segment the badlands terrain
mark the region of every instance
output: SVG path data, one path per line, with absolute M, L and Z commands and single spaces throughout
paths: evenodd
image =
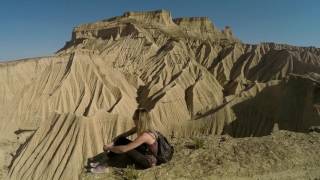
M 92 23 L 80 25 L 73 30 L 71 39 L 53 56 L 0 62 L 0 179 L 95 179 L 99 178 L 188 179 L 202 178 L 207 179 L 249 179 L 313 179 L 320 178 L 320 137 L 319 133 L 320 119 L 320 49 L 313 47 L 298 47 L 276 43 L 246 44 L 234 36 L 230 27 L 219 30 L 207 17 L 172 18 L 170 12 L 163 10 L 145 12 L 127 12 L 120 16 Z M 88 158 L 102 152 L 103 144 L 110 142 L 112 138 L 133 126 L 132 115 L 137 107 L 147 108 L 158 130 L 166 134 L 175 145 L 176 151 L 174 158 L 170 163 L 144 171 L 131 169 L 114 169 L 110 168 L 110 172 L 100 176 L 84 173 L 83 167 Z

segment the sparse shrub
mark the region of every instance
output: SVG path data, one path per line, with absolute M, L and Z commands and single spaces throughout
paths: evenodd
M 122 177 L 124 178 L 122 179 L 129 180 L 137 180 L 139 177 L 139 172 L 136 170 L 134 165 L 130 166 L 128 166 L 125 171 L 124 170 Z
M 197 149 L 204 148 L 205 142 L 204 140 L 198 137 L 196 137 L 192 138 L 192 140 L 194 145 L 194 149 Z

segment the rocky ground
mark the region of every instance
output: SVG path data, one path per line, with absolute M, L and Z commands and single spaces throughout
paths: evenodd
M 175 147 L 175 154 L 173 159 L 169 163 L 146 170 L 136 170 L 131 167 L 124 169 L 120 169 L 110 168 L 108 173 L 98 175 L 85 173 L 82 174 L 82 179 L 90 180 L 93 179 L 190 179 L 320 179 L 320 133 L 295 133 L 287 131 L 280 131 L 268 136 L 260 137 L 234 138 L 225 135 L 219 136 L 199 137 L 191 139 L 183 139 L 177 138 L 172 140 Z

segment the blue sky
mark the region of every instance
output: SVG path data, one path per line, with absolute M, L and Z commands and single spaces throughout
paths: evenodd
M 80 24 L 120 15 L 127 11 L 134 11 L 164 9 L 171 11 L 173 17 L 190 16 L 207 16 L 212 20 L 215 25 L 221 29 L 226 25 L 231 26 L 235 35 L 245 43 L 273 42 L 290 44 L 302 46 L 313 46 L 320 47 L 320 0 L 314 0 L 221 0 L 219 1 L 213 0 L 116 0 L 112 1 L 102 0 L 1 0 L 0 9 L 0 60 L 8 60 L 31 57 L 50 55 L 63 46 L 71 37 L 72 28 Z

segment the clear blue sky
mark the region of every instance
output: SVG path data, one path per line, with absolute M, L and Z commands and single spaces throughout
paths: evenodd
M 315 46 L 320 47 L 320 0 L 219 0 L 148 0 L 116 0 L 112 1 L 104 0 L 1 0 L 0 5 L 0 60 L 6 60 L 40 56 L 46 55 L 50 55 L 63 46 L 66 41 L 70 39 L 72 28 L 81 23 L 93 22 L 102 19 L 120 15 L 126 11 L 134 11 L 164 9 L 171 11 L 173 17 L 190 16 L 208 16 L 220 29 L 227 25 L 231 26 L 235 35 L 244 42 L 249 43 L 256 43 L 268 41 L 304 46 Z

